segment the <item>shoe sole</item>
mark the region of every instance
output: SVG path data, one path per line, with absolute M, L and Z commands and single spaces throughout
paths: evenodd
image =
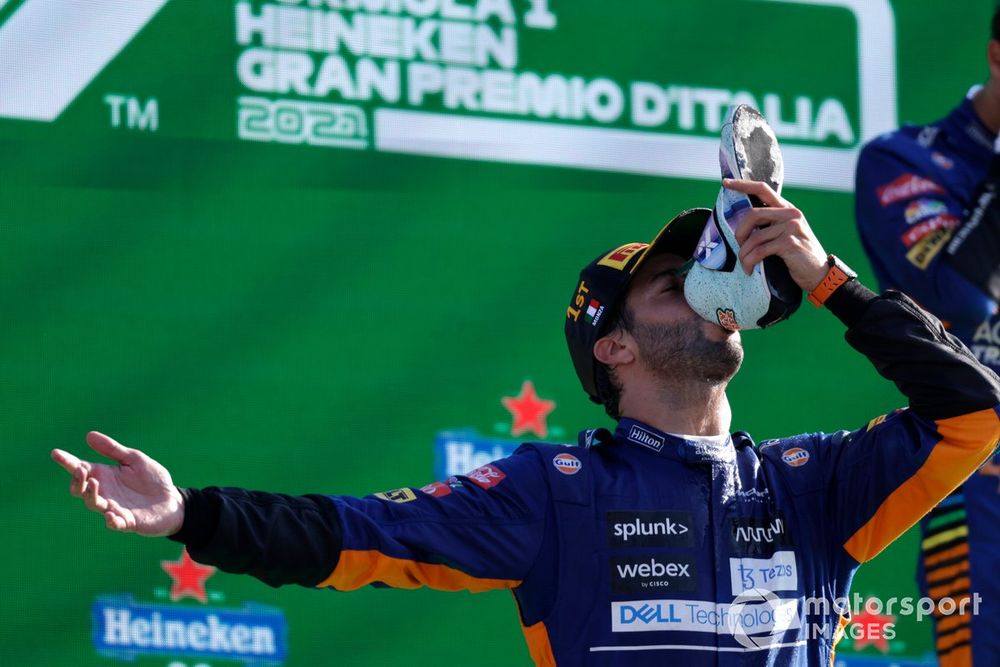
M 722 178 L 730 178 L 763 181 L 779 194 L 783 183 L 783 160 L 777 138 L 764 117 L 755 109 L 747 105 L 738 105 L 729 109 L 722 127 L 719 149 L 719 160 Z M 699 245 L 716 245 L 715 250 L 701 260 L 706 267 L 718 270 L 732 271 L 737 263 L 735 240 L 728 231 L 724 231 L 724 226 L 734 227 L 742 211 L 765 205 L 756 197 L 722 187 L 719 192 L 710 225 L 715 224 L 715 233 L 707 229 Z
M 729 177 L 766 182 L 775 192 L 780 194 L 784 177 L 783 159 L 777 138 L 764 117 L 755 109 L 747 105 L 739 105 L 730 109 L 722 129 L 720 147 L 720 164 L 724 179 Z

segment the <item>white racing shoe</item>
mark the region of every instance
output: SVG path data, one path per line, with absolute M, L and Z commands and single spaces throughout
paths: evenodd
M 778 257 L 768 257 L 756 266 L 748 277 L 738 260 L 739 247 L 733 232 L 746 210 L 763 204 L 754 198 L 739 192 L 721 188 L 713 211 L 696 249 L 695 261 L 685 281 L 685 297 L 693 309 L 705 319 L 731 330 L 765 328 L 789 317 L 801 305 L 802 291 L 792 280 L 784 263 Z M 780 194 L 784 175 L 783 161 L 778 140 L 762 115 L 747 104 L 730 108 L 722 128 L 719 156 L 722 177 L 763 181 Z

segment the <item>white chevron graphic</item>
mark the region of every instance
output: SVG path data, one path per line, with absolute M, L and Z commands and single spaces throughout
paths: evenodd
M 56 119 L 158 12 L 169 0 L 26 0 L 0 27 L 0 107 L 0 117 L 50 122 Z M 0 0 L 1 8 L 9 0 Z

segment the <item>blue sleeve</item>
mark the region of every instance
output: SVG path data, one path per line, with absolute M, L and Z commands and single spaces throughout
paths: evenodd
M 901 140 L 898 134 L 887 139 L 878 139 L 866 146 L 859 157 L 856 176 L 856 220 L 863 245 L 872 263 L 882 289 L 892 288 L 904 291 L 916 301 L 945 321 L 977 324 L 993 313 L 996 303 L 978 286 L 961 275 L 946 261 L 943 250 L 966 215 L 965 206 L 936 181 L 933 170 L 904 155 L 892 142 Z
M 184 525 L 171 539 L 184 543 L 196 561 L 217 566 L 225 572 L 249 574 L 273 586 L 293 584 L 351 590 L 367 585 L 412 588 L 424 586 L 442 590 L 516 588 L 528 573 L 541 547 L 550 500 L 549 484 L 537 452 L 523 447 L 510 456 L 467 473 L 419 488 L 403 488 L 359 498 L 317 495 L 293 496 L 234 488 L 181 489 L 185 499 Z
M 360 498 L 333 497 L 341 530 L 341 546 L 337 566 L 317 586 L 349 591 L 370 584 L 402 588 L 429 587 L 440 590 L 469 590 L 475 592 L 500 588 L 517 588 L 530 570 L 541 546 L 549 497 L 548 483 L 536 452 L 521 448 L 510 457 L 485 465 L 471 472 L 419 488 L 404 488 Z

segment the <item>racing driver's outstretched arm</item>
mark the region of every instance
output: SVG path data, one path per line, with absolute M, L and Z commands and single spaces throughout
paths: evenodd
M 93 432 L 87 435 L 88 444 L 98 453 L 114 460 L 118 465 L 91 463 L 58 448 L 51 457 L 71 475 L 70 494 L 82 498 L 88 508 L 103 515 L 109 529 L 151 536 L 166 536 L 184 543 L 194 559 L 232 573 L 248 573 L 273 586 L 293 584 L 351 590 L 370 584 L 402 588 L 426 586 L 441 590 L 483 590 L 518 587 L 535 562 L 549 510 L 547 480 L 537 453 L 525 447 L 508 458 L 421 488 L 403 488 L 360 498 L 319 495 L 293 496 L 234 488 L 177 489 L 163 466 L 139 450 L 123 446 L 104 434 Z

